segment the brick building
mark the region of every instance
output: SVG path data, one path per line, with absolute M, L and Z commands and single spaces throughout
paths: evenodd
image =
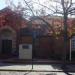
M 10 9 L 8 8 L 4 8 L 4 9 L 0 11 L 0 57 L 3 58 L 7 58 L 5 57 L 9 58 L 14 57 L 14 56 L 19 58 L 20 53 L 19 53 L 19 49 L 20 47 L 18 46 L 23 45 L 32 45 L 32 50 L 34 58 L 41 59 L 49 59 L 53 58 L 62 59 L 63 57 L 64 50 L 63 45 L 64 41 L 63 32 L 63 19 L 59 17 L 60 18 L 56 17 L 52 17 L 50 19 L 49 16 L 43 18 L 44 17 L 40 17 L 42 18 L 42 19 L 39 18 L 31 18 L 29 21 L 25 19 L 19 14 L 18 14 Z M 68 22 L 68 34 L 72 36 L 72 32 L 73 34 L 75 33 L 74 30 L 74 19 L 69 19 Z M 67 51 L 66 55 L 69 55 L 70 47 L 69 49 L 70 45 L 70 42 L 68 41 Z M 75 49 L 75 44 L 74 44 L 75 42 L 72 41 L 71 44 L 72 42 L 72 49 L 74 49 L 73 52 Z M 23 46 L 23 48 L 28 48 L 28 46 Z M 72 40 L 75 40 L 74 36 Z M 49 24 L 51 25 L 49 29 Z M 41 20 L 43 19 L 44 19 L 45 20 Z M 20 51 L 21 53 L 23 52 Z M 20 54 L 22 55 L 24 54 L 22 54 Z M 31 55 L 30 57 L 32 57 Z
M 42 36 L 39 36 L 39 40 L 38 45 L 36 45 L 35 49 L 35 53 L 33 54 L 37 55 L 35 56 L 40 58 L 51 59 L 49 58 L 53 59 L 51 58 L 58 59 L 63 59 L 64 57 L 65 52 L 64 54 L 65 50 L 64 52 L 65 48 L 64 50 L 64 29 L 63 18 L 60 16 L 43 16 L 37 17 L 39 16 L 35 16 L 31 18 L 32 24 L 34 28 L 35 26 L 35 29 L 39 31 L 40 34 L 42 31 Z M 75 60 L 75 45 L 74 41 L 75 39 L 74 34 L 75 36 L 75 29 L 74 31 L 75 27 L 74 28 L 75 24 L 75 19 L 73 18 L 69 18 L 67 22 L 68 23 L 67 30 L 68 34 L 67 32 L 68 36 L 67 45 L 66 55 L 66 59 L 68 59 L 68 60 L 72 58 L 74 58 Z M 38 40 L 38 36 L 36 39 Z M 38 46 L 39 44 L 39 48 L 38 50 Z
M 26 22 L 27 24 L 27 20 L 25 20 L 25 19 L 21 17 L 22 16 L 16 13 L 10 9 L 8 8 L 4 8 L 4 9 L 0 11 L 0 52 L 1 58 L 4 57 L 9 56 L 9 57 L 14 55 L 18 55 L 18 50 L 17 52 L 19 44 L 20 40 L 19 34 L 20 36 L 20 30 L 27 25 Z

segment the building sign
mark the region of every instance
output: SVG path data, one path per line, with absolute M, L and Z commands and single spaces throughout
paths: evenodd
M 29 45 L 25 44 L 26 45 L 22 45 L 22 48 L 25 49 L 29 49 Z
M 32 59 L 32 44 L 20 44 L 19 47 L 19 59 Z

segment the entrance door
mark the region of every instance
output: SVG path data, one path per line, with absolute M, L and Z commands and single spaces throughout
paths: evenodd
M 10 56 L 12 49 L 12 40 L 2 40 L 2 54 L 9 54 Z

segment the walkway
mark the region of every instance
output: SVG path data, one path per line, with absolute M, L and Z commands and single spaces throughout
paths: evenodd
M 19 71 L 27 71 L 32 70 L 32 66 L 33 68 L 33 71 L 41 71 L 39 72 L 45 71 L 49 72 L 50 71 L 59 71 L 59 72 L 63 71 L 64 69 L 61 68 L 62 64 L 57 64 L 43 65 L 33 64 L 33 67 L 32 65 L 32 64 L 14 64 L 4 63 L 0 63 L 0 70 L 9 70 L 12 71 L 12 70 L 16 71 L 14 70 Z M 65 69 L 66 71 L 70 71 L 75 72 L 75 65 L 70 64 L 72 65 L 67 65 L 67 69 Z
M 75 73 L 75 65 L 67 65 L 67 68 L 65 72 L 61 67 L 62 65 L 61 64 L 57 64 L 45 65 L 33 65 L 33 70 L 32 68 L 32 64 L 14 64 L 4 63 L 0 63 L 0 75 L 75 75 L 74 71 Z M 68 72 L 68 71 L 72 71 L 73 72 Z

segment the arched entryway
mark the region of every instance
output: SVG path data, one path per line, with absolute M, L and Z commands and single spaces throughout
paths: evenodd
M 15 30 L 14 30 L 10 27 L 3 27 L 5 28 L 0 29 L 0 53 L 1 57 L 7 58 L 8 57 L 9 58 L 13 56 L 14 56 L 14 55 L 16 51 L 16 34 Z

